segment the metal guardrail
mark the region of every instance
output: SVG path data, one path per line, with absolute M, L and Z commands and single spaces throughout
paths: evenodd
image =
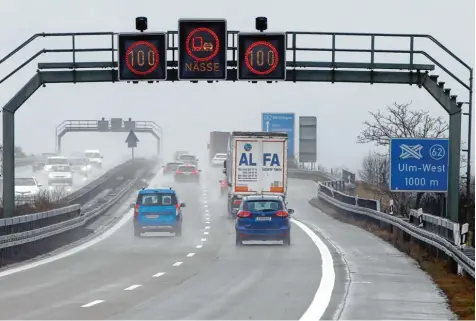
M 137 163 L 127 162 L 116 167 L 98 179 L 104 183 L 101 178 L 107 174 L 113 175 L 111 171 L 117 173 L 119 167 L 124 169 L 124 164 L 129 164 L 131 169 L 137 169 L 134 174 L 134 177 L 124 179 L 120 185 L 122 188 L 114 196 L 103 203 L 84 212 L 79 204 L 72 205 L 44 212 L 3 219 L 0 219 L 0 250 L 14 246 L 29 243 L 62 233 L 85 225 L 91 220 L 102 214 L 119 201 L 138 181 L 142 177 L 147 175 L 150 168 L 146 166 L 139 168 Z M 24 228 L 18 228 L 25 224 L 30 225 L 35 223 L 35 228 L 25 231 Z M 153 165 L 153 161 L 148 164 Z
M 312 172 L 308 170 L 297 169 L 288 171 L 289 177 L 317 181 L 317 197 L 325 201 L 329 204 L 342 210 L 355 214 L 362 215 L 397 228 L 416 239 L 433 247 L 443 252 L 457 263 L 461 269 L 468 273 L 471 277 L 475 278 L 475 266 L 474 251 L 461 244 L 461 240 L 459 224 L 451 222 L 442 218 L 435 219 L 435 216 L 423 213 L 419 214 L 412 212 L 413 216 L 417 216 L 417 220 L 403 218 L 380 212 L 380 204 L 379 200 L 364 199 L 354 196 L 347 195 L 335 189 L 341 187 L 346 183 L 339 181 L 326 181 L 324 174 L 317 172 Z M 447 232 L 451 229 L 451 233 Z

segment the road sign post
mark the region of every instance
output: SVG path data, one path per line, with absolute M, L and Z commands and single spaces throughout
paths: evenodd
M 293 160 L 295 153 L 295 143 L 294 145 L 295 137 L 295 113 L 262 113 L 262 132 L 283 132 L 288 134 L 288 158 Z
M 446 193 L 448 189 L 449 163 L 449 143 L 448 139 L 423 138 L 392 138 L 390 141 L 390 190 L 394 192 L 437 192 Z
M 131 148 L 132 152 L 132 158 L 134 161 L 134 148 L 137 147 L 137 142 L 139 142 L 138 138 L 137 137 L 133 131 L 131 130 L 128 135 L 125 142 L 128 144 L 128 148 Z

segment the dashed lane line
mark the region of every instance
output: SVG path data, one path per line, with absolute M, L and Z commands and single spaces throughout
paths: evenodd
M 176 267 L 177 267 L 183 264 L 183 262 L 176 262 L 172 265 Z
M 104 302 L 104 300 L 95 300 L 81 306 L 81 307 L 86 308 L 91 307 Z
M 202 243 L 203 242 L 207 241 L 207 239 L 205 238 L 201 238 Z
M 155 274 L 151 277 L 157 278 L 161 276 L 165 275 L 165 272 L 160 272 Z
M 130 291 L 138 288 L 142 286 L 138 284 L 134 284 L 136 285 L 132 285 L 124 289 L 126 291 Z
M 192 257 L 196 254 L 194 253 L 191 253 L 187 254 L 187 257 Z
M 199 244 L 201 245 L 197 245 L 196 248 L 199 249 L 203 247 L 203 245 Z
M 209 226 L 205 226 L 205 229 L 209 229 L 211 227 Z

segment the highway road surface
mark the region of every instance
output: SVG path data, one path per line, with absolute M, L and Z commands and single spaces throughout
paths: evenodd
M 291 179 L 289 183 L 289 207 L 295 210 L 291 247 L 269 244 L 253 244 L 242 247 L 235 247 L 233 224 L 225 215 L 225 204 L 218 194 L 218 173 L 211 174 L 208 168 L 208 178 L 203 179 L 201 185 L 185 184 L 176 186 L 180 200 L 186 204 L 182 237 L 173 237 L 166 234 L 152 235 L 137 238 L 133 236 L 132 211 L 127 207 L 134 199 L 125 200 L 121 210 L 125 215 L 116 225 L 98 237 L 48 259 L 50 263 L 32 262 L 23 267 L 0 272 L 0 318 L 6 319 L 271 319 L 448 319 L 452 316 L 431 280 L 411 260 L 380 239 L 358 228 L 336 221 L 306 203 L 315 194 L 315 184 Z M 173 186 L 159 173 L 150 185 Z

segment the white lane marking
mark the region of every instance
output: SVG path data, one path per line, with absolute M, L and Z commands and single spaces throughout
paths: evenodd
M 198 249 L 203 247 L 203 245 L 199 244 L 201 245 L 197 245 L 196 248 Z
M 207 209 L 205 209 L 205 213 L 208 214 L 209 210 Z
M 310 305 L 299 320 L 320 320 L 325 312 L 330 302 L 335 282 L 335 274 L 332 256 L 329 249 L 316 233 L 315 233 L 307 226 L 305 224 L 294 219 L 290 220 L 307 234 L 317 247 L 321 255 L 322 267 L 321 265 L 322 273 L 320 283 L 313 299 Z
M 176 267 L 177 267 L 183 264 L 183 262 L 176 262 L 172 265 Z
M 205 226 L 205 229 L 209 229 L 211 227 L 209 226 Z
M 208 208 L 208 205 L 206 204 L 202 205 L 206 208 Z
M 94 300 L 96 301 L 92 301 L 86 304 L 81 306 L 82 307 L 84 308 L 91 307 L 93 306 L 104 302 L 104 300 Z
M 204 231 L 204 235 L 208 235 L 210 233 L 208 231 Z
M 158 273 L 153 275 L 152 277 L 156 277 L 155 278 L 165 275 L 165 272 L 160 272 Z
M 202 238 L 201 241 L 204 242 L 208 240 L 206 238 Z
M 135 289 L 139 287 L 141 287 L 141 285 L 137 284 L 133 285 L 132 285 L 124 289 L 126 291 L 130 291 Z
M 100 242 L 114 234 L 132 218 L 133 210 L 130 210 L 114 225 L 110 228 L 95 238 L 90 240 L 64 252 L 59 253 L 56 255 L 20 266 L 13 268 L 0 272 L 0 278 L 20 272 L 28 270 L 49 263 L 62 259 L 77 253 L 90 247 Z
M 206 199 L 204 199 L 203 202 L 205 204 L 207 204 L 208 203 Z
M 187 254 L 187 257 L 192 257 L 196 254 L 194 253 L 191 253 Z

